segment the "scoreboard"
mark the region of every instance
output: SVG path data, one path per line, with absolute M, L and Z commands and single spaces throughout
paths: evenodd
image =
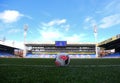
M 62 47 L 63 47 L 67 45 L 67 41 L 55 41 L 55 46 Z

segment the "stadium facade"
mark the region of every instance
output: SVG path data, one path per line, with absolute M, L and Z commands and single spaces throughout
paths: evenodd
M 54 42 L 28 42 L 25 44 L 27 52 L 26 56 L 32 56 L 30 55 L 36 56 L 40 56 L 38 57 L 43 56 L 44 56 L 44 57 L 49 55 L 49 57 L 55 57 L 53 56 L 59 53 L 66 53 L 70 55 L 72 57 L 79 57 L 77 58 L 86 57 L 90 57 L 94 55 L 95 58 L 95 43 L 77 43 L 73 42 L 75 43 L 64 41 L 56 41 Z

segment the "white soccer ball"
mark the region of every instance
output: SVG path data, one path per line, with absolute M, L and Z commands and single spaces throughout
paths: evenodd
M 58 66 L 67 66 L 70 62 L 70 58 L 68 54 L 64 53 L 61 53 L 57 55 L 55 59 L 55 65 Z

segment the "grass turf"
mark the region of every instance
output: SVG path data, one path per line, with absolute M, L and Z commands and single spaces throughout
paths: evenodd
M 37 59 L 15 58 L 0 58 L 0 83 L 114 83 L 120 83 L 120 77 L 119 79 L 120 73 L 120 59 L 71 59 L 69 66 L 65 67 L 56 67 L 54 64 L 54 59 Z

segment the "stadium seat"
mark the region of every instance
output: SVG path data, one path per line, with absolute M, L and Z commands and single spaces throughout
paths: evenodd
M 120 52 L 116 53 L 115 53 L 107 55 L 101 58 L 120 58 Z

